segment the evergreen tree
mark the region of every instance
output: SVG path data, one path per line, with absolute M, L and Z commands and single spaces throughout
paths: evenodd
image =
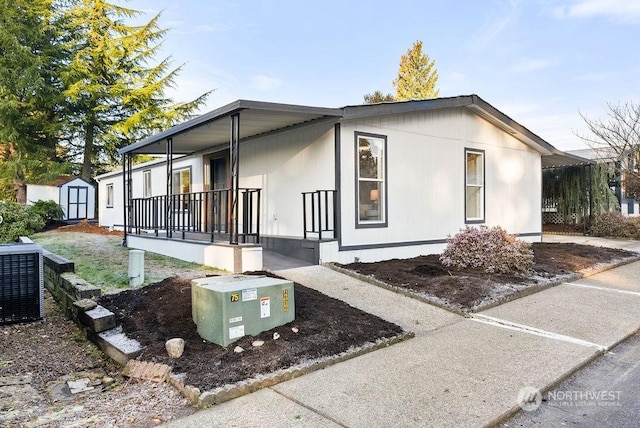
M 56 151 L 60 129 L 60 104 L 63 87 L 58 75 L 64 64 L 64 52 L 61 47 L 63 22 L 52 0 L 2 0 L 0 4 L 0 199 L 15 199 L 19 202 L 26 202 L 26 181 L 39 182 L 50 180 L 67 169 L 66 165 L 60 162 Z
M 205 102 L 209 92 L 190 102 L 177 104 L 165 96 L 165 91 L 172 85 L 181 67 L 172 69 L 169 57 L 152 66 L 147 65 L 153 61 L 167 30 L 158 28 L 159 14 L 143 25 L 126 25 L 125 20 L 139 16 L 140 12 L 112 4 L 102 0 L 79 0 L 68 10 L 67 15 L 73 24 L 70 61 L 67 71 L 62 76 L 67 89 L 65 93 L 68 101 L 65 112 L 67 116 L 66 129 L 72 154 L 82 154 L 82 164 L 81 177 L 89 181 L 95 172 L 118 161 L 117 149 L 164 129 L 188 117 Z
M 394 96 L 391 94 L 385 94 L 379 90 L 369 94 L 364 95 L 364 100 L 365 104 L 372 104 L 386 102 L 392 102 L 396 101 Z
M 434 60 L 430 60 L 428 56 L 422 52 L 423 45 L 421 41 L 416 41 L 406 54 L 401 56 L 400 64 L 397 79 L 393 80 L 393 85 L 396 90 L 396 99 L 399 101 L 429 99 L 438 97 L 439 91 L 436 87 L 438 79 L 438 74 Z

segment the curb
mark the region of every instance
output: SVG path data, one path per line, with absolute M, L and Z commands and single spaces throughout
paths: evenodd
M 209 391 L 202 392 L 196 387 L 184 384 L 178 375 L 169 372 L 168 382 L 172 385 L 196 406 L 201 409 L 233 399 L 301 376 L 356 357 L 396 344 L 415 337 L 415 332 L 405 332 L 391 338 L 383 338 L 331 356 L 299 364 L 267 374 L 261 374 L 249 379 L 243 380 L 236 383 L 222 386 Z

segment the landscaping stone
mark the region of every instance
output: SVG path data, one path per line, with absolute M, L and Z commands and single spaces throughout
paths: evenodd
M 90 379 L 86 378 L 82 378 L 80 379 L 67 381 L 67 384 L 71 393 L 72 394 L 76 394 L 92 390 L 95 388 L 90 385 Z
M 264 345 L 264 341 L 262 340 L 255 340 L 257 341 L 253 341 L 252 344 L 253 347 L 260 347 Z
M 98 305 L 94 300 L 90 299 L 81 299 L 74 302 L 73 305 L 80 310 L 84 312 L 89 311 L 97 307 Z
M 80 312 L 78 317 L 82 323 L 95 333 L 100 333 L 116 327 L 116 321 L 115 314 L 107 309 L 97 304 L 93 309 L 84 312 Z M 88 299 L 83 299 L 82 301 L 90 300 Z
M 234 348 L 234 352 L 236 353 L 240 353 L 244 352 L 244 348 L 240 347 L 241 346 L 237 346 Z
M 165 344 L 166 349 L 168 354 L 171 358 L 176 359 L 180 358 L 183 354 L 185 345 L 185 341 L 181 338 L 175 338 L 168 340 Z

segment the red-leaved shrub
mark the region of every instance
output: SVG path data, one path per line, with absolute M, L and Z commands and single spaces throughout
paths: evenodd
M 507 232 L 499 226 L 488 228 L 484 225 L 477 228 L 468 226 L 457 234 L 448 240 L 448 245 L 440 257 L 442 264 L 448 267 L 480 269 L 488 273 L 527 272 L 533 267 L 533 252 L 530 244 Z

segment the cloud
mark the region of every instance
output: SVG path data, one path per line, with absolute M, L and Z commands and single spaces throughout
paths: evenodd
M 473 36 L 470 43 L 472 49 L 477 50 L 483 50 L 493 45 L 496 40 L 518 19 L 520 13 L 518 8 L 519 2 L 517 1 L 509 1 L 509 10 L 506 15 L 502 16 L 497 19 L 486 17 L 484 24 L 482 26 Z
M 250 78 L 251 85 L 255 88 L 261 91 L 271 91 L 281 86 L 282 82 L 280 79 L 274 78 L 268 76 L 262 75 L 255 75 Z
M 578 0 L 567 5 L 559 6 L 553 9 L 554 16 L 561 19 L 584 18 L 605 17 L 615 21 L 632 23 L 635 22 L 640 22 L 640 3 L 636 0 Z
M 552 62 L 542 59 L 523 58 L 517 63 L 513 65 L 510 69 L 511 71 L 519 73 L 526 73 L 543 69 L 549 67 Z

